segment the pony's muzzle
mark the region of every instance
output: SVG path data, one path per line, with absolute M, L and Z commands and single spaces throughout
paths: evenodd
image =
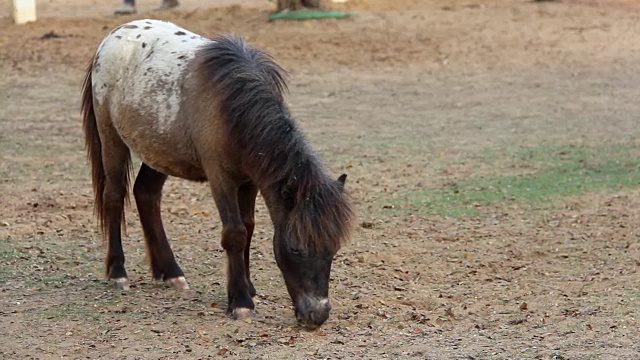
M 295 307 L 295 312 L 298 322 L 309 329 L 315 329 L 322 325 L 328 318 L 331 308 L 328 298 L 312 298 L 304 296 L 297 301 Z

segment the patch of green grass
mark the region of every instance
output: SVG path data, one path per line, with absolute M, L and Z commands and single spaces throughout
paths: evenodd
M 45 289 L 55 286 L 59 287 L 68 282 L 69 278 L 65 275 L 48 275 L 40 276 L 39 274 L 35 274 L 31 273 L 29 277 L 25 278 L 24 282 L 24 286 L 28 288 L 32 288 Z
M 355 16 L 355 12 L 334 11 L 316 10 L 310 9 L 312 10 L 286 10 L 276 13 L 272 14 L 269 19 L 272 20 L 278 20 L 282 19 L 289 20 L 307 20 L 311 19 L 332 18 L 342 18 Z
M 90 260 L 90 254 L 73 242 L 62 240 L 57 236 L 42 236 L 36 245 L 18 241 L 0 241 L 0 285 L 12 282 L 28 288 L 46 289 L 52 287 L 65 287 L 74 282 L 76 277 L 81 277 L 85 274 L 95 272 L 95 261 Z M 50 263 L 57 263 L 61 269 L 34 270 L 45 267 Z
M 39 312 L 40 315 L 47 318 L 64 319 L 71 320 L 84 321 L 88 320 L 95 321 L 99 321 L 102 316 L 100 312 L 96 309 L 87 308 L 72 304 L 66 304 L 68 305 L 50 307 Z
M 5 285 L 13 275 L 16 269 L 15 265 L 13 263 L 20 255 L 9 243 L 8 241 L 2 240 L 0 243 L 0 286 Z
M 43 282 L 47 284 L 59 283 L 63 283 L 67 281 L 68 279 L 69 278 L 65 275 L 50 275 L 46 276 L 43 276 L 40 280 Z
M 523 205 L 542 205 L 563 196 L 577 195 L 589 192 L 617 190 L 623 188 L 632 188 L 640 185 L 640 148 L 622 145 L 603 147 L 571 146 L 548 146 L 516 150 L 501 161 L 517 162 L 533 162 L 538 170 L 533 173 L 503 176 L 504 175 L 470 177 L 439 188 L 408 192 L 395 200 L 396 208 L 407 209 L 414 212 L 456 217 L 467 215 L 479 215 L 483 206 L 505 201 L 515 201 Z
M 16 250 L 10 245 L 9 241 L 5 240 L 1 240 L 3 241 L 0 241 L 0 260 L 6 260 L 14 258 L 18 256 L 18 254 Z

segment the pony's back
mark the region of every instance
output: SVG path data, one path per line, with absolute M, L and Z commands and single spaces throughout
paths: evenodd
M 171 23 L 157 20 L 136 20 L 123 25 L 113 30 L 103 41 L 98 49 L 92 75 L 94 94 L 98 104 L 110 103 L 110 111 L 116 113 L 126 106 L 129 111 L 140 112 L 152 115 L 156 120 L 151 125 L 159 132 L 169 132 L 178 115 L 182 96 L 181 87 L 185 74 L 185 69 L 193 59 L 198 48 L 210 42 L 210 40 L 181 28 Z

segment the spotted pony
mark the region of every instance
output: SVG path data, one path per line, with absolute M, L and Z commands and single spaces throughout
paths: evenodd
M 236 319 L 253 316 L 255 290 L 250 277 L 250 245 L 254 228 L 255 202 L 258 192 L 264 197 L 274 228 L 274 253 L 295 309 L 296 319 L 309 328 L 320 326 L 329 316 L 330 306 L 328 294 L 331 265 L 338 250 L 349 237 L 354 215 L 348 195 L 344 188 L 346 174 L 334 180 L 307 140 L 285 104 L 285 72 L 270 56 L 236 36 L 220 36 L 209 39 L 167 22 L 154 20 L 136 20 L 115 28 L 101 43 L 86 74 L 82 99 L 83 124 L 95 196 L 95 210 L 108 246 L 106 261 L 106 276 L 121 289 L 129 288 L 121 232 L 131 173 L 131 152 L 143 161 L 133 185 L 133 192 L 145 238 L 152 277 L 180 289 L 189 289 L 183 270 L 176 261 L 163 227 L 160 208 L 163 185 L 169 176 L 208 183 L 222 222 L 221 244 L 227 255 L 228 314 Z

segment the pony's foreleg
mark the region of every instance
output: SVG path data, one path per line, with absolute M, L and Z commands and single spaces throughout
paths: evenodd
M 168 285 L 184 290 L 190 289 L 183 272 L 176 261 L 165 232 L 162 221 L 161 214 L 161 198 L 163 186 L 168 176 L 151 168 L 143 163 L 136 178 L 133 190 L 147 247 L 147 252 L 149 259 L 153 278 L 157 280 L 162 280 Z
M 247 243 L 247 230 L 242 220 L 238 200 L 238 186 L 228 179 L 220 178 L 219 172 L 217 178 L 209 177 L 213 195 L 222 223 L 222 239 L 221 243 L 226 252 L 227 258 L 227 281 L 228 303 L 227 314 L 236 319 L 243 319 L 253 316 L 254 303 L 251 296 L 245 267 L 244 254 Z
M 122 246 L 121 235 L 121 230 L 124 219 L 124 212 L 125 200 L 128 190 L 128 182 L 130 167 L 130 155 L 129 150 L 119 137 L 110 135 L 115 135 L 110 131 L 102 131 L 102 158 L 105 175 L 103 214 L 104 225 L 108 242 L 108 247 L 106 261 L 106 271 L 109 280 L 113 281 L 118 288 L 125 290 L 129 288 L 125 266 L 125 258 Z
M 247 232 L 246 242 L 244 250 L 244 261 L 246 276 L 249 287 L 249 293 L 253 298 L 256 294 L 256 290 L 252 283 L 250 275 L 250 246 L 255 224 L 255 203 L 258 190 L 256 186 L 252 181 L 248 183 L 244 184 L 239 188 L 238 195 L 238 200 L 241 216 Z

